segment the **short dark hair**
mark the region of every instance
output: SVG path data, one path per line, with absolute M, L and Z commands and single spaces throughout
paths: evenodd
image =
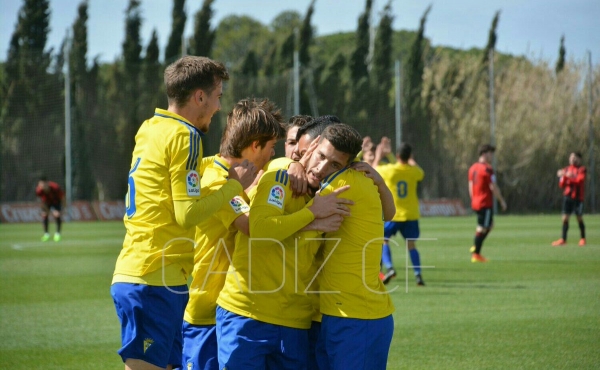
M 578 151 L 576 151 L 572 152 L 572 153 L 581 160 L 582 158 L 582 153 Z
M 398 155 L 400 159 L 404 162 L 407 162 L 410 158 L 412 154 L 412 147 L 410 144 L 406 143 L 401 143 L 400 147 L 398 150 Z
M 44 182 L 48 181 L 48 179 L 46 175 L 42 175 L 39 177 L 39 181 L 43 181 Z
M 337 123 L 341 123 L 341 120 L 337 116 L 333 115 L 324 115 L 315 118 L 304 126 L 300 127 L 297 133 L 296 138 L 297 142 L 304 135 L 309 135 L 310 138 L 313 139 L 322 134 L 326 127 L 332 124 Z
M 304 126 L 313 120 L 313 117 L 308 115 L 297 115 L 290 117 L 288 121 L 288 129 L 292 127 L 302 127 Z
M 229 75 L 225 66 L 221 63 L 210 59 L 206 57 L 192 56 L 184 56 L 171 64 L 165 69 L 164 76 L 164 81 L 169 104 L 174 103 L 180 107 L 184 106 L 190 97 L 194 90 L 200 89 L 210 94 L 220 81 L 225 81 L 229 79 Z
M 495 152 L 496 147 L 490 144 L 483 144 L 479 146 L 479 154 L 480 156 L 486 153 L 491 152 Z
M 335 123 L 327 126 L 322 133 L 320 140 L 327 139 L 335 149 L 349 155 L 348 163 L 353 161 L 362 148 L 362 137 L 357 130 L 346 124 L 340 123 Z

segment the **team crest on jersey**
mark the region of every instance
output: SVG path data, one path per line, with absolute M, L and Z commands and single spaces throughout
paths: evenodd
M 188 172 L 186 181 L 187 187 L 187 194 L 190 196 L 200 196 L 200 177 L 196 171 L 191 171 L 189 172 Z
M 143 343 L 144 347 L 144 353 L 146 353 L 146 352 L 151 345 L 153 344 L 153 340 L 149 338 L 146 338 Z
M 243 200 L 240 196 L 234 196 L 229 203 L 232 208 L 236 214 L 244 213 L 248 212 L 250 208 L 249 207 Z
M 280 208 L 283 209 L 284 200 L 285 194 L 283 187 L 279 185 L 276 185 L 271 188 L 269 196 L 267 202 L 269 204 L 271 204 Z

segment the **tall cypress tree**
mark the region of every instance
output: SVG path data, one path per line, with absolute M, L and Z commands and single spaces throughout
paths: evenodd
M 198 56 L 205 56 L 209 57 L 211 52 L 215 36 L 215 31 L 211 29 L 211 24 L 210 24 L 213 14 L 212 3 L 213 5 L 214 0 L 204 0 L 202 7 L 195 15 L 194 33 L 193 37 L 190 41 L 190 54 Z
M 500 11 L 497 11 L 494 16 L 489 32 L 488 37 L 488 41 L 482 57 L 482 64 L 486 65 L 489 61 L 489 57 L 490 51 L 495 49 L 496 42 L 497 40 L 497 36 L 496 31 L 499 20 Z
M 356 41 L 355 48 L 351 56 L 350 63 L 351 78 L 354 85 L 357 85 L 362 78 L 368 78 L 368 72 L 366 60 L 369 52 L 370 36 L 370 19 L 372 8 L 372 0 L 366 0 L 365 10 L 359 18 L 358 24 L 358 28 L 356 32 Z
M 375 42 L 373 62 L 373 66 L 371 71 L 372 77 L 372 101 L 369 105 L 374 108 L 370 115 L 377 122 L 391 122 L 390 118 L 392 114 L 389 97 L 389 93 L 392 87 L 393 76 L 392 69 L 392 35 L 393 37 L 392 23 L 394 18 L 392 14 L 391 4 L 391 0 L 385 6 L 381 17 Z M 382 132 L 377 134 L 385 135 L 386 128 L 382 127 Z
M 425 11 L 420 20 L 420 25 L 415 39 L 411 47 L 408 59 L 404 65 L 403 87 L 402 100 L 403 113 L 402 118 L 402 133 L 403 141 L 411 143 L 414 147 L 415 157 L 419 159 L 419 163 L 427 173 L 431 168 L 430 138 L 431 132 L 424 105 L 421 98 L 423 86 L 424 58 L 425 47 L 426 45 L 424 34 L 427 16 L 431 9 L 430 5 Z
M 60 99 L 62 88 L 59 75 L 49 73 L 52 50 L 45 51 L 49 29 L 50 15 L 49 0 L 24 0 L 18 15 L 17 25 L 11 37 L 7 59 L 5 63 L 4 86 L 2 90 L 0 113 L 1 146 L 0 144 L 2 173 L 0 181 L 0 194 L 2 200 L 20 200 L 31 199 L 33 195 L 30 188 L 21 185 L 33 183 L 41 171 L 58 180 L 62 177 L 60 160 L 63 156 L 60 150 L 62 141 L 60 125 L 63 121 L 63 108 L 50 98 Z M 36 152 L 40 155 L 30 155 Z
M 143 118 L 152 115 L 155 107 L 159 107 L 166 108 L 166 101 L 164 97 L 164 91 L 161 90 L 162 85 L 161 75 L 162 69 L 159 60 L 159 48 L 157 32 L 155 28 L 152 33 L 151 38 L 147 46 L 143 60 L 141 85 L 143 100 L 140 105 L 140 109 L 139 116 Z
M 565 38 L 563 34 L 560 41 L 559 53 L 559 57 L 556 64 L 555 68 L 555 72 L 557 75 L 564 69 L 565 61 L 566 50 L 564 44 Z
M 94 184 L 88 143 L 90 138 L 89 125 L 91 109 L 89 97 L 94 95 L 89 91 L 95 89 L 95 85 L 89 84 L 88 80 L 87 59 L 87 53 L 88 49 L 87 38 L 88 0 L 83 0 L 78 7 L 78 15 L 72 27 L 72 33 L 73 37 L 69 57 L 71 83 L 72 121 L 72 158 L 74 171 L 72 175 L 73 185 L 73 199 L 91 200 L 94 190 Z
M 302 66 L 309 66 L 310 60 L 309 48 L 313 41 L 313 29 L 311 23 L 311 19 L 314 12 L 314 5 L 316 0 L 312 0 L 310 4 L 305 17 L 304 18 L 300 32 L 299 49 L 299 60 Z
M 174 0 L 172 14 L 172 27 L 168 42 L 165 51 L 165 63 L 168 64 L 177 59 L 182 53 L 182 42 L 187 16 L 185 12 L 185 0 Z

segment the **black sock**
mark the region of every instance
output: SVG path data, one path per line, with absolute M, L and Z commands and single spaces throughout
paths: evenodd
M 482 247 L 483 240 L 485 239 L 485 234 L 482 232 L 476 232 L 474 240 L 475 249 L 475 253 L 479 254 Z
M 567 239 L 567 234 L 569 227 L 569 222 L 567 221 L 563 221 L 562 234 L 562 238 L 565 242 Z
M 585 226 L 583 221 L 579 221 L 579 226 L 582 240 L 583 239 L 585 238 Z
M 49 220 L 48 222 L 48 217 L 47 214 L 44 218 L 43 216 L 43 224 L 44 232 L 47 233 L 48 233 L 48 226 Z
M 61 222 L 61 217 L 57 217 L 56 220 L 57 229 L 56 232 L 59 233 L 60 233 L 61 229 L 61 225 L 62 221 Z

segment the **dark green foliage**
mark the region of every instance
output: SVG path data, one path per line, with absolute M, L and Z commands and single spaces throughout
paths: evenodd
M 487 64 L 489 60 L 490 51 L 495 50 L 495 45 L 497 40 L 497 36 L 496 31 L 499 20 L 500 11 L 497 11 L 494 16 L 489 32 L 487 45 L 484 50 L 484 53 L 482 57 L 482 64 Z
M 369 52 L 370 36 L 370 20 L 372 4 L 372 0 L 366 0 L 365 11 L 360 15 L 358 23 L 358 28 L 356 32 L 355 47 L 350 60 L 350 66 L 351 76 L 353 84 L 358 84 L 361 79 L 368 77 L 367 63 L 366 60 Z
M 177 59 L 182 53 L 182 42 L 187 16 L 185 12 L 185 0 L 173 0 L 172 21 L 172 27 L 168 42 L 165 51 L 165 62 L 171 62 Z
M 299 51 L 299 58 L 301 65 L 306 66 L 310 65 L 310 60 L 309 48 L 313 41 L 313 29 L 311 24 L 311 20 L 314 10 L 314 5 L 316 0 L 312 0 L 302 23 L 302 26 L 300 30 Z
M 561 38 L 560 42 L 559 53 L 559 57 L 556 64 L 555 70 L 556 74 L 559 74 L 564 68 L 566 51 L 564 43 L 565 39 L 564 34 Z
M 213 14 L 212 4 L 215 0 L 204 0 L 201 9 L 197 12 L 195 16 L 194 33 L 193 37 L 190 41 L 190 55 L 205 56 L 210 57 L 215 37 L 215 31 L 211 29 L 211 22 Z

